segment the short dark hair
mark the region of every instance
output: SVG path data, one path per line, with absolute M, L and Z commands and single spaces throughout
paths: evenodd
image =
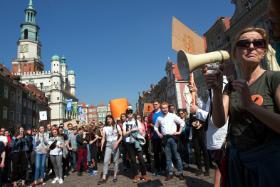
M 127 109 L 126 110 L 126 114 L 133 114 L 133 110 L 129 108 Z

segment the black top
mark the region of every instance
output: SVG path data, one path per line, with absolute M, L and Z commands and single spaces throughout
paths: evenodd
M 228 84 L 225 89 L 224 94 L 229 95 L 230 99 L 229 113 L 230 117 L 230 138 L 231 142 L 236 149 L 240 151 L 248 150 L 260 145 L 270 142 L 273 140 L 280 139 L 280 135 L 275 132 L 269 128 L 259 120 L 253 115 L 239 106 L 241 105 L 240 98 L 238 92 L 230 92 Z M 277 86 L 280 85 L 280 72 L 265 71 L 253 84 L 249 86 L 249 90 L 253 100 L 261 106 L 271 112 L 280 114 L 279 107 L 278 109 L 275 101 L 275 97 Z M 276 124 L 280 125 L 280 122 L 275 121 Z

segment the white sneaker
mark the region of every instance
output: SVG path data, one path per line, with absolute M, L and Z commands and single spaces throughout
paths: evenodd
M 59 184 L 63 184 L 63 179 L 61 177 L 58 181 Z
M 59 178 L 57 176 L 56 179 L 55 177 L 51 183 L 54 184 L 59 181 Z

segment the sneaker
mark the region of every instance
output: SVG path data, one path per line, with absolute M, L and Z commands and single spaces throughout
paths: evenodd
M 98 171 L 97 170 L 93 170 L 93 173 L 98 173 Z
M 185 179 L 183 175 L 184 174 L 181 174 L 178 176 L 179 180 L 184 180 Z
M 78 176 L 82 176 L 82 172 L 78 172 L 77 174 Z
M 202 173 L 202 170 L 197 170 L 195 173 L 196 176 L 198 176 L 202 175 L 203 171 Z
M 59 178 L 57 176 L 56 179 L 55 177 L 51 183 L 54 184 L 57 182 L 58 182 Z
M 210 176 L 209 171 L 205 171 L 207 172 L 204 172 L 204 176 L 209 176 L 209 174 Z
M 51 175 L 52 173 L 52 169 L 50 169 L 48 173 L 48 175 Z
M 98 181 L 98 185 L 105 184 L 106 183 L 106 179 L 101 179 Z
M 59 184 L 63 184 L 63 179 L 61 177 L 58 181 Z
M 117 178 L 115 176 L 113 179 L 114 184 L 116 181 L 117 183 Z
M 156 176 L 160 175 L 159 174 L 159 172 L 155 172 L 151 175 Z
M 137 174 L 133 179 L 133 183 L 138 183 L 140 180 L 140 178 Z
M 146 182 L 151 181 L 151 180 L 147 175 L 143 175 L 141 178 L 142 180 Z
M 97 172 L 93 171 L 89 173 L 89 176 L 96 176 L 97 174 Z
M 167 175 L 165 179 L 165 181 L 168 181 L 172 179 L 173 177 L 173 175 Z

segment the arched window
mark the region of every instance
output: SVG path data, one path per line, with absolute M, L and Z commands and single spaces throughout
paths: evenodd
M 28 39 L 28 29 L 25 29 L 24 32 L 24 39 Z

